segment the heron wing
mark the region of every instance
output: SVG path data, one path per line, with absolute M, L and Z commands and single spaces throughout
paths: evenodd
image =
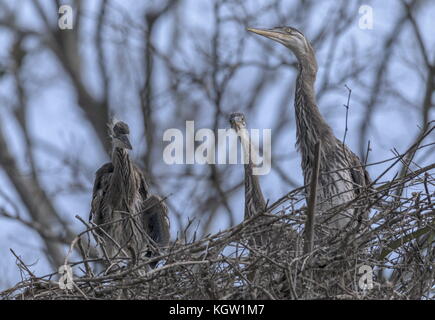
M 135 166 L 135 170 L 140 181 L 139 192 L 143 200 L 141 205 L 143 213 L 142 215 L 143 227 L 152 240 L 161 246 L 166 246 L 169 242 L 170 235 L 169 230 L 168 209 L 166 205 L 160 197 L 149 193 L 149 187 L 143 172 L 139 167 Z
M 89 221 L 93 219 L 96 220 L 96 217 L 101 213 L 102 203 L 105 193 L 107 192 L 108 184 L 111 175 L 113 171 L 113 163 L 106 163 L 96 171 L 95 178 L 91 203 L 91 208 L 90 212 Z
M 144 212 L 143 217 L 144 228 L 147 232 L 150 237 L 160 246 L 164 246 L 168 245 L 170 236 L 169 229 L 168 209 L 166 205 L 160 197 L 156 195 L 150 195 L 143 203 Z
M 349 150 L 351 159 L 350 162 L 352 168 L 351 169 L 351 174 L 354 184 L 356 184 L 357 188 L 355 189 L 358 194 L 361 192 L 362 188 L 367 186 L 370 185 L 371 181 L 370 177 L 368 173 L 358 156 L 356 156 L 353 152 Z

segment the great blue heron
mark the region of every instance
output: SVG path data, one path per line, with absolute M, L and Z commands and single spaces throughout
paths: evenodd
M 258 176 L 253 174 L 253 166 L 254 166 L 251 155 L 255 150 L 255 146 L 252 145 L 249 134 L 247 130 L 245 116 L 241 113 L 232 113 L 230 116 L 230 123 L 232 127 L 237 133 L 241 141 L 244 154 L 246 160 L 244 165 L 245 173 L 245 210 L 244 215 L 246 220 L 257 214 L 263 212 L 266 208 L 266 204 L 259 181 Z
M 95 231 L 103 239 L 110 258 L 130 258 L 136 261 L 141 257 L 151 255 L 156 246 L 166 246 L 169 241 L 169 223 L 166 206 L 158 196 L 149 193 L 148 186 L 142 171 L 131 161 L 128 151 L 132 149 L 129 139 L 129 126 L 123 121 L 112 121 L 109 125 L 109 133 L 112 143 L 112 161 L 103 165 L 96 173 L 92 198 L 90 218 L 99 228 Z
M 244 219 L 245 220 L 249 219 L 265 211 L 267 205 L 262 192 L 258 176 L 253 173 L 254 164 L 253 161 L 253 157 L 256 152 L 256 148 L 252 143 L 247 128 L 244 114 L 240 113 L 232 113 L 229 120 L 232 128 L 236 131 L 240 139 L 242 147 L 242 151 L 244 156 L 244 166 L 245 196 Z M 256 250 L 261 249 L 262 246 L 266 245 L 266 240 L 265 235 L 261 232 L 255 232 L 255 236 L 249 237 L 248 242 L 249 245 Z M 248 280 L 252 282 L 256 282 L 258 271 L 255 269 L 251 269 L 247 276 Z M 257 293 L 255 289 L 251 294 L 255 297 Z
M 305 185 L 310 183 L 314 165 L 315 145 L 320 140 L 322 145 L 317 197 L 317 211 L 321 213 L 325 212 L 332 208 L 352 200 L 360 193 L 364 187 L 370 185 L 370 178 L 361 161 L 348 147 L 335 137 L 332 130 L 320 113 L 316 102 L 314 84 L 318 68 L 314 51 L 309 42 L 301 32 L 291 27 L 278 27 L 271 29 L 264 29 L 248 28 L 247 30 L 281 43 L 293 52 L 299 63 L 299 72 L 296 83 L 295 102 L 297 146 L 302 156 L 301 164 L 303 172 Z M 357 218 L 367 217 L 367 211 L 361 211 L 361 216 L 356 209 L 349 208 L 327 218 L 329 226 L 337 230 L 342 230 L 352 219 Z
M 254 163 L 252 157 L 256 152 L 255 146 L 252 144 L 246 125 L 246 120 L 244 114 L 240 113 L 232 113 L 230 116 L 230 122 L 231 126 L 237 133 L 240 139 L 242 146 L 242 151 L 244 155 L 245 161 L 244 167 L 245 175 L 244 179 L 245 183 L 245 198 L 244 219 L 246 220 L 265 211 L 266 209 L 266 203 L 261 188 L 258 176 L 253 174 Z M 259 246 L 263 245 L 262 236 L 253 238 L 254 242 L 253 244 L 251 240 L 251 245 Z

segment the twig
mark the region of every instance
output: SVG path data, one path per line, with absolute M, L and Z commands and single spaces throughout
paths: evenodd
M 348 91 L 348 95 L 347 102 L 345 105 L 342 105 L 346 108 L 345 123 L 345 128 L 343 140 L 343 149 L 344 147 L 346 138 L 348 130 L 348 119 L 349 107 L 350 99 L 352 91 L 345 83 L 345 87 Z M 345 153 L 344 153 L 345 155 L 347 154 Z
M 20 264 L 27 272 L 32 278 L 37 278 L 33 273 L 22 260 L 14 251 L 11 247 L 10 250 L 12 253 L 20 263 Z

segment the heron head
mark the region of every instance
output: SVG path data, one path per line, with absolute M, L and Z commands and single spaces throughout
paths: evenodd
M 112 139 L 112 143 L 114 147 L 131 150 L 132 148 L 129 138 L 129 127 L 125 122 L 121 121 L 117 121 L 110 125 L 109 124 L 110 131 L 110 135 Z
M 295 54 L 300 62 L 304 57 L 308 57 L 314 59 L 314 51 L 310 43 L 300 31 L 292 27 L 284 26 L 286 27 L 276 27 L 271 29 L 267 29 L 247 28 L 248 31 L 255 33 L 278 42 L 282 44 L 291 50 Z
M 246 124 L 245 117 L 243 113 L 238 113 L 232 113 L 229 120 L 232 128 L 237 131 L 242 130 L 240 129 L 246 128 Z

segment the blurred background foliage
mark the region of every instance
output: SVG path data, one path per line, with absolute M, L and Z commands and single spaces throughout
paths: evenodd
M 40 272 L 56 270 L 63 260 L 70 242 L 83 227 L 73 216 L 88 217 L 94 171 L 109 159 L 109 141 L 105 127 L 111 115 L 128 122 L 131 128 L 134 160 L 145 170 L 153 191 L 165 196 L 170 210 L 172 239 L 191 237 L 192 233 L 184 234 L 185 228 L 194 218 L 192 231 L 199 237 L 239 223 L 243 216 L 243 171 L 241 165 L 168 165 L 163 162 L 163 132 L 170 128 L 184 129 L 186 120 L 195 120 L 195 128 L 228 128 L 229 112 L 242 111 L 247 115 L 249 128 L 272 128 L 272 173 L 260 178 L 266 198 L 273 202 L 303 182 L 299 156 L 295 149 L 295 127 L 293 103 L 297 63 L 286 48 L 247 33 L 246 26 L 268 27 L 288 25 L 298 28 L 311 40 L 317 53 L 319 71 L 316 85 L 319 108 L 339 137 L 344 136 L 347 94 L 346 84 L 352 90 L 346 141 L 355 152 L 369 163 L 391 158 L 395 151 L 403 152 L 417 140 L 422 128 L 434 117 L 435 65 L 435 47 L 434 28 L 435 2 L 410 0 L 367 1 L 219 0 L 199 1 L 193 0 L 125 1 L 115 0 L 69 1 L 47 0 L 0 0 L 0 273 L 0 288 L 10 286 L 20 278 L 10 247 L 28 263 L 36 263 L 32 268 Z M 73 30 L 61 30 L 58 26 L 58 7 L 68 3 L 74 10 Z M 359 28 L 361 4 L 373 7 L 373 30 Z M 417 168 L 434 162 L 434 147 L 430 146 L 415 158 L 410 168 Z M 386 168 L 381 165 L 367 168 L 374 178 Z

